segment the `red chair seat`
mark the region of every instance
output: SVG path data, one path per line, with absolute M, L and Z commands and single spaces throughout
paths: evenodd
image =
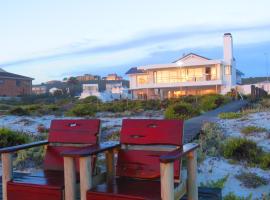
M 87 192 L 87 200 L 142 200 L 161 200 L 160 181 L 155 181 L 132 179 L 122 177 L 120 178 L 116 178 L 109 182 L 101 184 L 92 189 Z
M 15 178 L 7 183 L 8 199 L 9 200 L 30 200 L 34 199 L 43 200 L 58 200 L 63 198 L 64 180 L 64 176 L 63 171 L 53 171 L 47 170 L 49 171 L 44 171 L 28 175 Z

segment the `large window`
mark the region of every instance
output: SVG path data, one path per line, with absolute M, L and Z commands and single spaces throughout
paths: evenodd
M 0 85 L 4 84 L 4 80 L 2 79 L 0 79 Z
M 148 76 L 146 75 L 138 75 L 137 78 L 137 84 L 142 85 L 143 84 L 147 84 L 148 82 Z

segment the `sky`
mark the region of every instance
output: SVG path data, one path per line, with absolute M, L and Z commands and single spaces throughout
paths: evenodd
M 232 33 L 234 45 L 234 55 L 238 69 L 245 73 L 245 77 L 256 76 L 265 76 L 270 74 L 270 14 L 269 10 L 270 0 L 206 0 L 202 1 L 196 0 L 112 0 L 48 0 L 44 1 L 30 0 L 0 0 L 0 67 L 7 71 L 35 78 L 34 85 L 49 80 L 60 80 L 66 77 L 84 74 L 97 74 L 102 76 L 115 72 L 123 76 L 129 68 L 143 65 L 161 63 L 170 63 L 185 54 L 192 52 L 209 58 L 218 59 L 223 59 L 223 34 L 227 32 Z

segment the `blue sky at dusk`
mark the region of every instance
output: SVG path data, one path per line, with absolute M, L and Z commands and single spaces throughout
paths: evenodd
M 35 78 L 34 84 L 54 79 L 62 79 L 63 77 L 88 73 L 94 74 L 105 75 L 109 73 L 116 72 L 122 75 L 131 67 L 149 64 L 172 62 L 186 53 L 193 52 L 209 58 L 219 59 L 223 58 L 223 33 L 228 32 L 232 33 L 234 42 L 234 54 L 237 64 L 237 68 L 244 72 L 247 76 L 264 76 L 270 73 L 270 60 L 270 14 L 269 10 L 270 0 L 229 0 L 223 1 L 207 0 L 201 1 L 191 0 L 187 1 L 179 0 L 116 0 L 112 1 L 104 0 L 48 0 L 44 1 L 30 0 L 18 0 L 8 1 L 0 0 L 0 67 L 10 72 L 21 74 Z

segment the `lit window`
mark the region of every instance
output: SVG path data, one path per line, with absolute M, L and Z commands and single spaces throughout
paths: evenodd
M 231 67 L 232 66 L 229 65 L 225 66 L 225 75 L 231 75 Z
M 137 78 L 137 83 L 140 84 L 147 84 L 148 83 L 148 79 L 147 75 L 138 75 Z

